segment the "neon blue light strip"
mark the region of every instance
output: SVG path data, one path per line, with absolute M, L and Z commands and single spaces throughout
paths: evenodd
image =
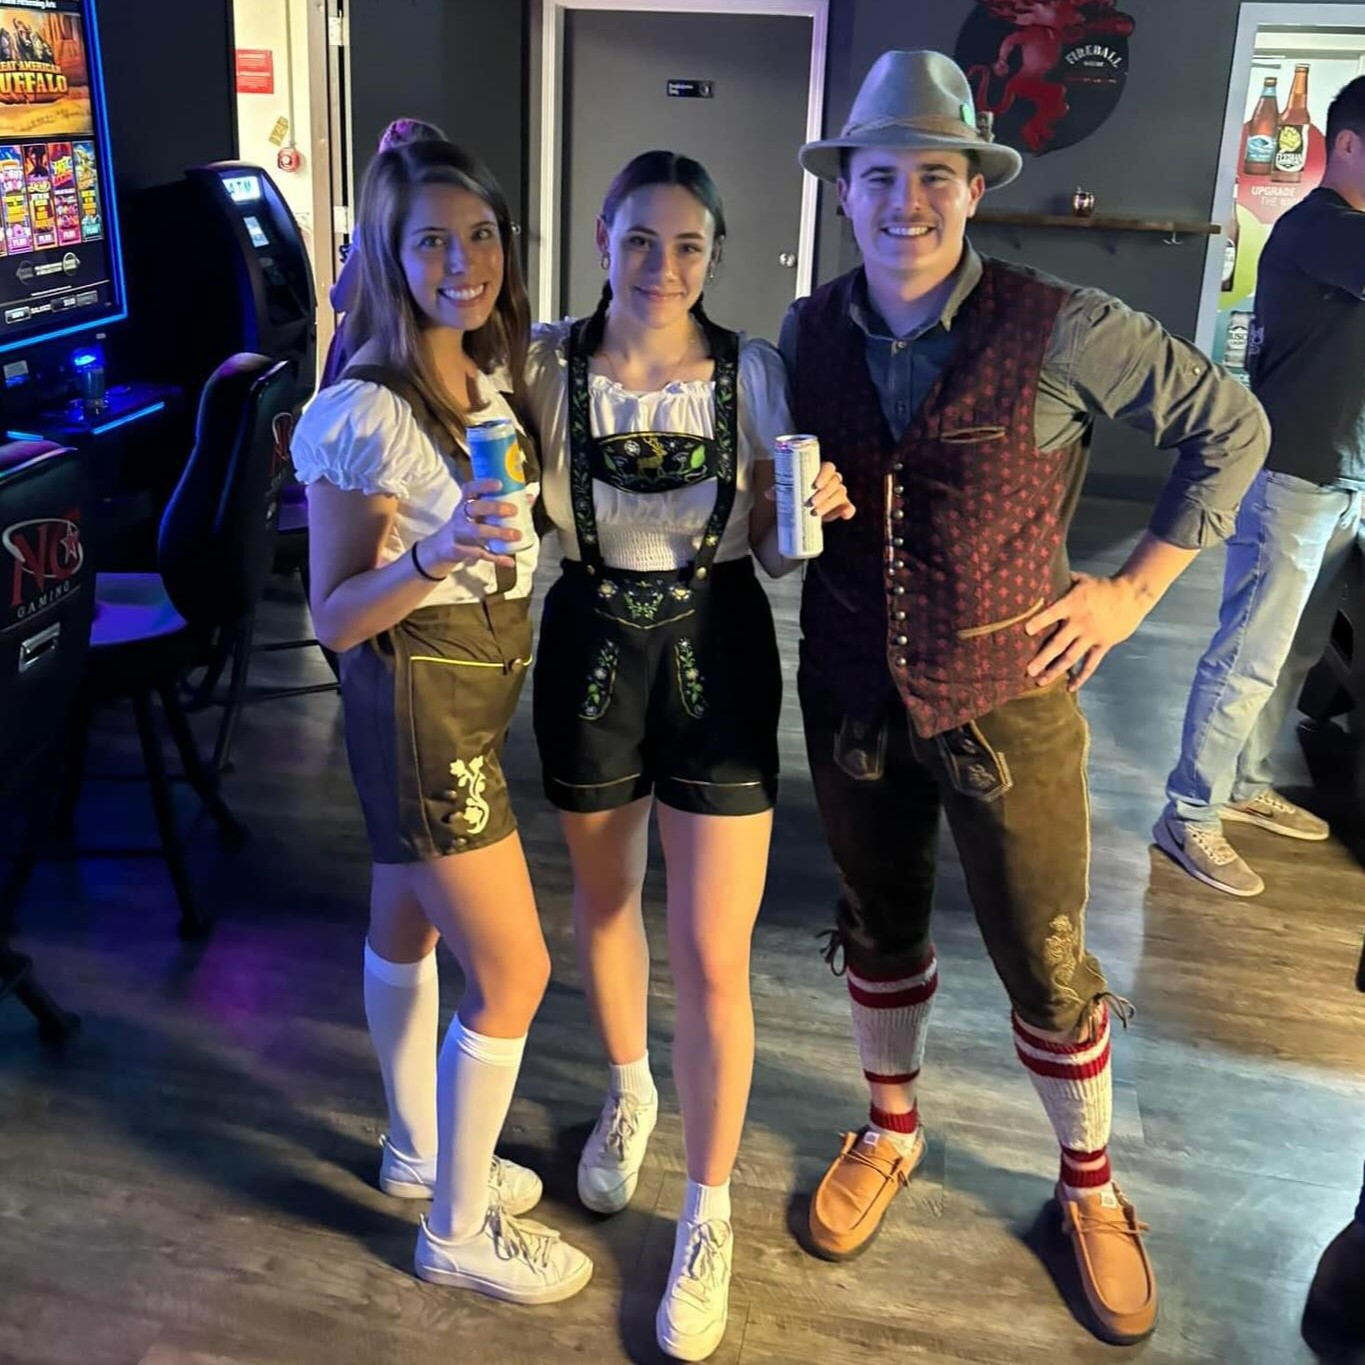
M 91 428 L 92 434 L 102 434 L 163 410 L 166 406 L 165 401 L 160 401 L 129 413 L 97 426 Z
M 97 86 L 99 114 L 96 124 L 94 139 L 105 168 L 105 183 L 109 188 L 108 195 L 101 191 L 107 242 L 111 249 L 115 289 L 114 312 L 102 312 L 99 316 L 49 333 L 39 333 L 0 344 L 0 354 L 46 344 L 62 337 L 119 322 L 128 318 L 127 298 L 119 220 L 114 193 L 114 173 L 109 136 L 103 60 L 99 39 L 99 27 L 95 0 L 87 0 L 85 35 L 92 82 Z
M 13 430 L 6 431 L 6 438 L 15 441 L 27 441 L 38 442 L 45 441 L 46 438 L 37 434 Z

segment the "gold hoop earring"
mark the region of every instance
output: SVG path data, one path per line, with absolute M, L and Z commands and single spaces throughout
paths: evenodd
M 609 254 L 604 252 L 601 257 L 600 263 L 603 270 L 605 271 L 610 268 L 610 258 Z

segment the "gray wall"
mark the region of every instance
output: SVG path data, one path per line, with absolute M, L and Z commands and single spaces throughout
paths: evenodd
M 1130 41 L 1131 69 L 1121 102 L 1109 121 L 1082 143 L 1039 157 L 1026 156 L 1023 176 L 987 199 L 988 207 L 1055 212 L 1079 185 L 1093 191 L 1101 212 L 1220 221 L 1212 202 L 1240 0 L 1122 0 L 1119 7 L 1138 21 Z M 972 228 L 972 240 L 986 253 L 1027 263 L 1070 280 L 1102 288 L 1160 319 L 1171 331 L 1193 338 L 1207 243 L 1193 238 L 1169 247 L 1157 235 L 1091 233 L 982 226 Z M 935 48 L 952 54 L 963 22 L 976 7 L 973 0 L 939 0 L 934 4 L 893 0 L 832 0 L 825 127 L 837 133 L 867 68 L 884 49 Z M 1096 436 L 1092 488 L 1146 496 L 1163 477 L 1169 460 L 1140 435 L 1104 422 Z M 847 225 L 835 216 L 833 194 L 823 194 L 818 271 L 823 280 L 851 267 L 858 260 Z M 1291 23 L 1297 0 L 1283 0 L 1284 20 Z
M 187 166 L 235 156 L 235 117 L 230 0 L 101 0 L 98 7 L 115 171 L 121 191 L 126 193 L 178 180 Z
M 524 219 L 526 160 L 526 6 L 523 0 L 352 0 L 350 7 L 354 156 L 357 177 L 361 176 L 387 123 L 399 116 L 419 117 L 437 123 L 456 141 L 482 157 L 496 175 L 518 220 Z

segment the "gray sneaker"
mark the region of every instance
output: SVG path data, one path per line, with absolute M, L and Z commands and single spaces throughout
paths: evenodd
M 1309 841 L 1323 841 L 1330 837 L 1330 829 L 1328 823 L 1305 809 L 1291 802 L 1272 789 L 1267 789 L 1251 801 L 1238 805 L 1230 805 L 1224 809 L 1223 816 L 1225 820 L 1252 824 L 1290 838 Z
M 1255 897 L 1264 890 L 1264 881 L 1231 846 L 1219 830 L 1185 824 L 1164 813 L 1152 830 L 1155 844 L 1194 878 L 1216 889 L 1241 897 Z

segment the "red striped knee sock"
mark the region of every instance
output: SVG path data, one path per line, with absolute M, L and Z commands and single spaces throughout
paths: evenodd
M 913 1083 L 922 1066 L 930 1013 L 938 981 L 936 958 L 931 951 L 925 962 L 909 974 L 890 979 L 862 975 L 849 968 L 847 975 L 854 1035 L 865 1077 L 872 1083 L 892 1085 Z
M 876 1085 L 913 1086 L 921 1069 L 927 1036 L 927 1027 L 938 980 L 936 959 L 931 950 L 927 959 L 910 973 L 892 978 L 879 978 L 849 970 L 847 976 L 854 1033 L 865 1078 Z M 869 1127 L 909 1156 L 918 1142 L 918 1113 L 912 1097 L 912 1105 L 908 1113 L 895 1113 L 871 1106 Z
M 1038 1094 L 1062 1148 L 1060 1180 L 1064 1197 L 1110 1193 L 1112 1174 L 1107 1152 L 1112 1122 L 1111 1042 L 1108 1007 L 1102 1005 L 1095 1017 L 1093 1036 L 1085 1043 L 1063 1043 L 1048 1038 L 1027 1026 L 1015 1013 L 1013 1023 L 1016 1050 Z

